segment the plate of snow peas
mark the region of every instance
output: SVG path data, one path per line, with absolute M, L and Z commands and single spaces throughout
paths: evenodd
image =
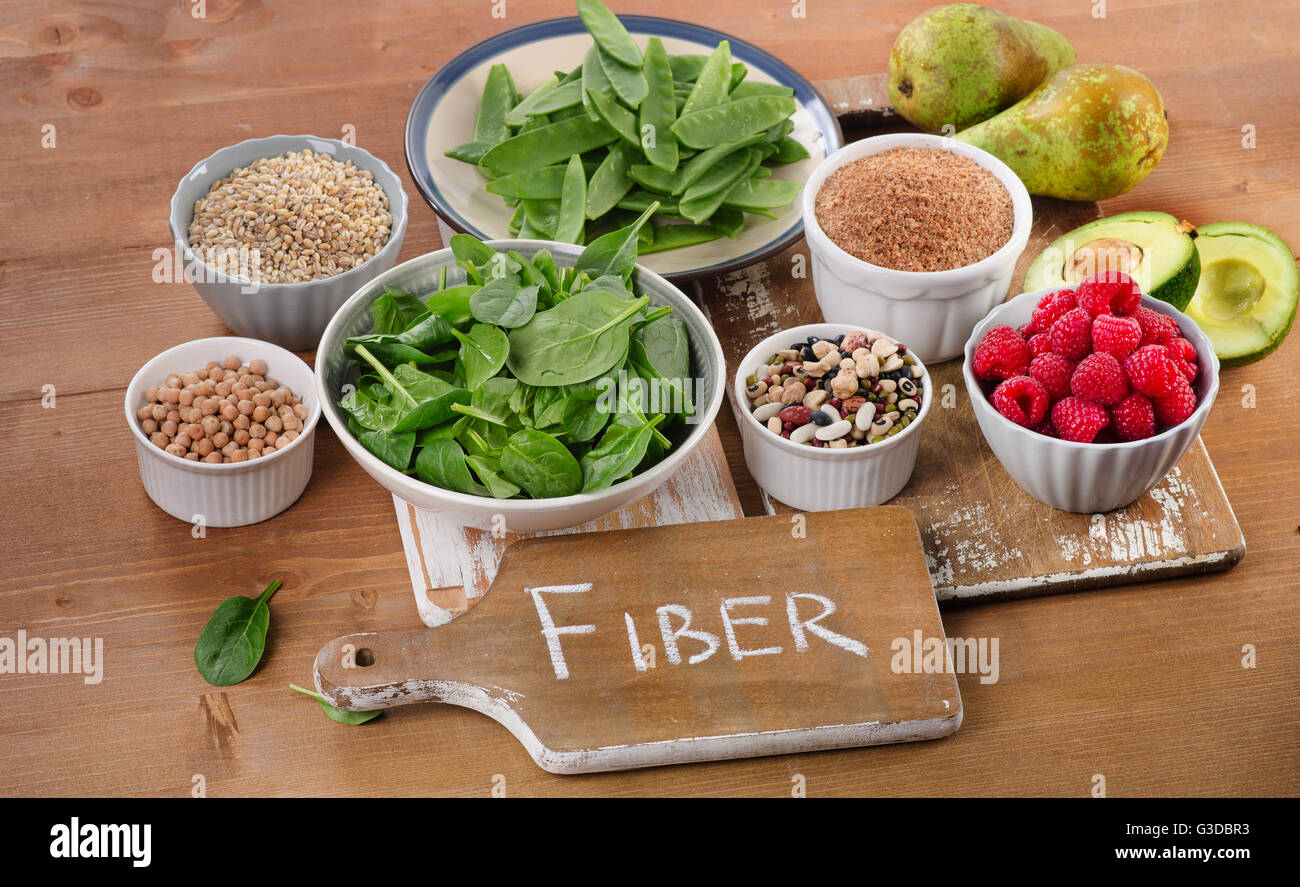
M 445 236 L 454 231 L 489 239 L 510 237 L 584 244 L 627 225 L 653 203 L 660 205 L 641 232 L 638 250 L 643 266 L 675 280 L 723 274 L 786 250 L 802 236 L 799 189 L 819 161 L 842 145 L 842 134 L 831 108 L 804 77 L 756 46 L 698 25 L 647 16 L 617 16 L 599 0 L 576 0 L 577 16 L 525 25 L 476 44 L 447 63 L 419 92 L 408 116 L 405 136 L 408 165 L 418 189 L 440 218 Z

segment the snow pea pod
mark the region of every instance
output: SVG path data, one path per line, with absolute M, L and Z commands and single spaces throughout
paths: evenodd
M 595 110 L 600 120 L 615 131 L 619 137 L 635 148 L 640 149 L 636 118 L 607 93 L 589 91 L 588 96 L 590 104 Z
M 545 167 L 567 160 L 573 153 L 581 154 L 608 144 L 618 138 L 618 134 L 601 121 L 592 121 L 580 116 L 571 118 L 514 136 L 494 146 L 483 155 L 480 164 L 503 174 Z
M 749 147 L 733 153 L 714 165 L 683 193 L 681 201 L 683 206 L 729 188 L 741 179 L 749 177 L 757 167 L 761 159 L 757 148 Z
M 652 36 L 648 41 L 644 59 L 644 70 L 648 90 L 638 109 L 640 147 L 651 164 L 669 172 L 675 171 L 679 163 L 678 144 L 670 129 L 676 118 L 676 105 L 673 92 L 672 72 L 669 58 L 660 39 Z
M 680 194 L 701 178 L 711 167 L 732 153 L 761 141 L 764 136 L 756 134 L 725 144 L 712 147 L 698 153 L 688 161 L 681 171 L 673 194 Z
M 657 166 L 641 164 L 634 164 L 629 169 L 629 174 L 634 181 L 648 189 L 666 194 L 671 194 L 676 186 L 678 178 L 675 174 L 664 170 Z
M 719 239 L 726 233 L 711 225 L 685 224 L 673 224 L 659 227 L 655 231 L 655 237 L 653 242 L 640 248 L 638 253 L 646 254 L 703 243 Z
M 770 83 L 748 81 L 734 85 L 730 93 L 730 98 L 734 100 L 764 95 L 771 95 L 793 97 L 794 88 Z
M 624 103 L 635 109 L 646 96 L 649 88 L 646 77 L 641 67 L 630 67 L 613 58 L 598 45 L 598 55 L 602 68 L 614 91 Z
M 795 162 L 809 158 L 810 154 L 806 146 L 797 140 L 787 136 L 776 143 L 777 152 L 774 156 L 775 162 L 782 164 Z
M 530 115 L 542 113 L 535 110 L 537 103 L 558 87 L 560 82 L 558 77 L 552 76 L 527 96 L 507 114 L 505 119 L 508 126 L 519 127 L 528 123 Z
M 631 190 L 634 184 L 628 172 L 633 160 L 637 158 L 636 152 L 624 142 L 621 141 L 614 145 L 588 182 L 587 193 L 587 215 L 589 219 L 597 219 L 611 211 L 622 198 Z
M 764 180 L 748 179 L 739 182 L 728 191 L 724 204 L 743 210 L 755 212 L 785 206 L 793 200 L 800 188 L 799 183 L 779 180 Z
M 584 224 L 586 216 L 587 183 L 580 155 L 573 154 L 564 173 L 555 236 L 556 241 L 581 244 L 583 240 Z
M 506 118 L 514 106 L 516 93 L 514 84 L 508 69 L 505 64 L 494 64 L 489 71 L 483 95 L 479 107 L 474 129 L 474 141 L 496 144 L 510 137 Z
M 591 105 L 588 94 L 589 89 L 600 93 L 612 88 L 600 62 L 598 48 L 594 43 L 587 51 L 584 57 L 581 80 L 581 101 L 588 117 L 594 121 L 598 119 L 595 108 Z
M 763 131 L 789 117 L 796 110 L 793 98 L 778 96 L 756 96 L 702 109 L 683 113 L 671 128 L 681 142 L 694 148 L 708 148 Z
M 731 74 L 731 59 L 729 42 L 723 40 L 710 56 L 700 72 L 681 112 L 684 115 L 714 107 L 726 100 Z
M 612 57 L 622 64 L 639 69 L 642 64 L 641 54 L 636 44 L 626 29 L 616 16 L 599 0 L 577 0 L 577 13 L 595 42 L 599 46 Z
M 746 179 L 759 164 L 761 156 L 756 149 L 748 148 L 740 161 L 743 165 L 731 171 L 729 184 L 725 185 L 722 189 L 688 199 L 684 197 L 679 204 L 679 212 L 692 222 L 701 223 L 713 215 L 722 205 L 727 197 L 730 187 L 741 180 Z
M 506 197 L 536 199 L 559 199 L 566 166 L 556 165 L 507 175 L 489 182 L 486 187 L 486 191 Z
M 530 113 L 534 115 L 548 114 L 578 105 L 582 102 L 581 84 L 577 81 L 557 86 L 536 102 Z

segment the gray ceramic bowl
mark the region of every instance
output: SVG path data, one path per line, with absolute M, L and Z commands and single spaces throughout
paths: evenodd
M 335 311 L 365 282 L 394 266 L 406 231 L 408 200 L 397 175 L 382 161 L 363 150 L 337 140 L 304 135 L 277 135 L 245 141 L 222 149 L 203 160 L 182 178 L 170 201 L 170 227 L 177 251 L 183 256 L 185 266 L 196 270 L 195 288 L 217 317 L 239 335 L 266 340 L 293 351 L 312 349 Z M 331 278 L 294 284 L 250 284 L 199 261 L 187 243 L 195 202 L 208 192 L 213 183 L 256 160 L 305 149 L 326 153 L 370 172 L 389 200 L 392 222 L 389 239 L 379 253 L 360 265 Z
M 433 486 L 395 470 L 367 451 L 348 430 L 346 414 L 338 407 L 345 385 L 355 381 L 357 374 L 342 351 L 345 339 L 371 331 L 370 305 L 390 285 L 420 295 L 437 290 L 440 268 L 448 268 L 448 286 L 464 283 L 465 277 L 449 248 L 413 258 L 363 285 L 337 312 L 324 331 L 316 352 L 316 388 L 326 418 L 351 456 L 381 485 L 406 501 L 426 510 L 445 512 L 464 525 L 492 529 L 497 515 L 502 515 L 510 532 L 530 532 L 556 530 L 581 525 L 621 508 L 650 493 L 670 477 L 705 439 L 716 417 L 724 392 L 725 361 L 719 340 L 704 315 L 684 293 L 661 276 L 638 266 L 633 281 L 635 292 L 649 296 L 653 306 L 669 305 L 688 328 L 693 372 L 696 378 L 696 421 L 663 461 L 642 473 L 597 492 L 549 499 L 496 499 L 459 493 Z M 499 251 L 513 249 L 529 257 L 545 247 L 553 253 L 557 266 L 572 266 L 582 248 L 568 244 L 531 240 L 496 240 L 487 243 Z

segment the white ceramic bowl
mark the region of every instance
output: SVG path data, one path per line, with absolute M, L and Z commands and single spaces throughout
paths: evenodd
M 745 380 L 763 366 L 773 354 L 808 336 L 830 338 L 857 330 L 879 329 L 873 325 L 820 323 L 801 326 L 782 331 L 760 342 L 740 363 L 733 385 L 738 412 L 746 465 L 757 482 L 769 495 L 790 506 L 807 511 L 825 511 L 878 505 L 896 496 L 908 482 L 915 464 L 920 438 L 920 428 L 930 411 L 933 395 L 930 377 L 919 357 L 924 395 L 917 418 L 899 434 L 873 445 L 842 449 L 820 448 L 794 443 L 772 432 L 750 414 Z M 889 331 L 880 330 L 892 338 L 911 348 L 910 344 Z
M 448 286 L 464 283 L 465 276 L 449 248 L 410 259 L 366 284 L 342 306 L 323 334 L 316 352 L 316 391 L 325 415 L 350 455 L 381 485 L 404 500 L 423 509 L 446 513 L 462 525 L 493 529 L 501 515 L 507 529 L 515 533 L 558 530 L 583 524 L 619 509 L 652 492 L 672 475 L 705 439 L 719 409 L 724 391 L 724 358 L 719 341 L 707 319 L 687 296 L 663 277 L 638 266 L 632 282 L 636 292 L 650 296 L 652 306 L 672 305 L 675 315 L 687 325 L 693 371 L 699 381 L 695 401 L 697 423 L 691 425 L 684 439 L 670 450 L 666 458 L 648 470 L 599 492 L 546 499 L 499 499 L 470 495 L 439 488 L 397 471 L 369 452 L 348 430 L 346 414 L 337 407 L 345 386 L 357 377 L 342 349 L 347 338 L 371 331 L 370 305 L 388 285 L 425 295 L 437 289 L 440 268 L 448 268 Z M 570 244 L 531 240 L 499 240 L 486 242 L 498 251 L 514 249 L 529 257 L 544 247 L 551 251 L 558 266 L 571 266 L 583 250 Z
M 216 316 L 237 334 L 266 340 L 298 352 L 314 347 L 333 313 L 365 282 L 395 265 L 407 225 L 408 201 L 398 176 L 382 161 L 364 150 L 337 140 L 304 135 L 277 135 L 245 141 L 222 149 L 197 164 L 181 180 L 171 199 L 169 222 L 176 250 L 181 256 L 198 292 Z M 330 278 L 293 284 L 256 284 L 230 276 L 198 260 L 187 241 L 196 201 L 206 194 L 214 183 L 254 161 L 308 148 L 371 172 L 389 200 L 389 212 L 392 217 L 389 239 L 379 253 L 357 266 Z
M 271 343 L 240 337 L 213 337 L 184 343 L 167 350 L 150 360 L 138 371 L 127 388 L 124 403 L 125 417 L 135 443 L 142 482 L 150 498 L 163 510 L 182 521 L 194 523 L 201 519 L 207 527 L 235 527 L 256 523 L 274 516 L 295 503 L 309 482 L 313 466 L 314 432 L 321 413 L 311 369 L 297 356 Z M 268 364 L 268 374 L 289 388 L 307 407 L 309 415 L 298 438 L 269 456 L 242 463 L 211 464 L 191 461 L 164 451 L 150 442 L 140 426 L 137 413 L 146 403 L 146 388 L 161 386 L 168 374 L 190 372 L 213 360 L 219 361 L 231 354 L 246 362 L 260 358 Z
M 993 310 L 975 328 L 965 346 L 964 379 L 980 429 L 1007 473 L 1031 496 L 1055 508 L 1078 513 L 1100 513 L 1127 506 L 1154 487 L 1183 456 L 1199 434 L 1218 392 L 1220 363 L 1208 338 L 1191 319 L 1167 303 L 1143 295 L 1142 305 L 1174 319 L 1197 351 L 1200 373 L 1194 386 L 1199 402 L 1192 415 L 1181 424 L 1145 440 L 1102 444 L 1065 441 L 1036 433 L 1005 418 L 992 405 L 972 371 L 971 360 L 976 347 L 986 331 L 1001 324 L 1018 328 L 1029 320 L 1039 297 L 1061 287 L 1051 287 L 1020 295 Z
M 885 330 L 926 361 L 939 362 L 959 356 L 972 328 L 992 307 L 1004 299 L 1018 258 L 1025 247 L 1032 227 L 1032 208 L 1028 192 L 1016 174 L 996 157 L 980 149 L 946 137 L 920 134 L 889 134 L 850 143 L 822 161 L 809 178 L 802 195 L 804 227 L 811 254 L 815 294 L 826 322 Z M 832 242 L 818 223 L 815 210 L 816 197 L 829 174 L 860 158 L 898 147 L 943 149 L 969 158 L 990 171 L 1007 188 L 1013 203 L 1014 220 L 1011 238 L 997 252 L 967 267 L 937 272 L 913 272 L 883 268 L 858 259 Z

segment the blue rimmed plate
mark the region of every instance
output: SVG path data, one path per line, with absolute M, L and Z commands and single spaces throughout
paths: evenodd
M 507 238 L 511 211 L 498 196 L 484 191 L 486 180 L 469 164 L 445 156 L 445 151 L 469 140 L 489 69 L 495 63 L 506 63 L 521 94 L 527 94 L 557 70 L 568 70 L 580 64 L 592 40 L 578 17 L 547 20 L 517 28 L 478 43 L 449 61 L 419 91 L 408 115 L 405 134 L 406 157 L 415 185 L 442 221 L 442 227 L 488 239 Z M 793 87 L 796 101 L 793 137 L 805 144 L 811 156 L 806 160 L 773 168 L 773 178 L 803 183 L 819 161 L 843 145 L 843 136 L 832 110 L 807 79 L 759 47 L 714 30 L 679 21 L 645 16 L 618 16 L 641 47 L 651 35 L 660 37 L 669 54 L 708 54 L 724 39 L 729 41 L 733 59 L 749 66 L 747 80 Z M 773 220 L 748 213 L 745 228 L 737 237 L 646 255 L 640 264 L 662 275 L 678 280 L 716 275 L 752 264 L 788 248 L 803 235 L 798 197 Z

